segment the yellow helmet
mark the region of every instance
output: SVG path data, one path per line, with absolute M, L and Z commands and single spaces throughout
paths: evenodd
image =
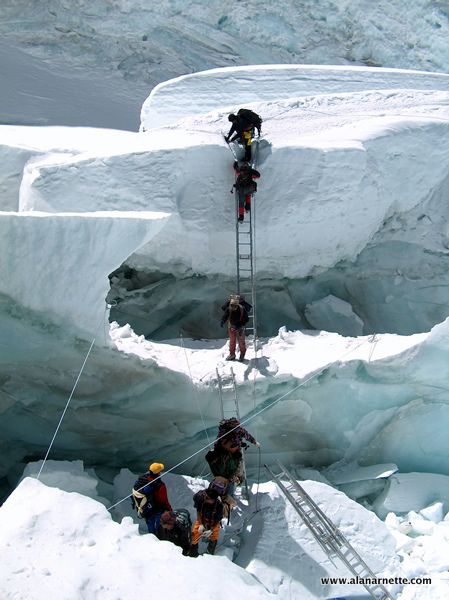
M 149 465 L 148 470 L 150 471 L 154 474 L 158 474 L 163 471 L 165 467 L 164 464 L 160 463 L 153 463 Z

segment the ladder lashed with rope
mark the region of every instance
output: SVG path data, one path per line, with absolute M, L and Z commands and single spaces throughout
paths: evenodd
M 381 583 L 369 583 L 377 581 L 377 577 L 337 527 L 323 512 L 298 482 L 280 462 L 277 463 L 282 472 L 275 474 L 266 464 L 265 467 L 272 479 L 278 486 L 309 529 L 322 549 L 332 562 L 338 558 L 357 578 L 375 600 L 394 600 L 386 588 Z
M 216 369 L 220 407 L 221 419 L 225 419 L 235 417 L 240 421 L 240 412 L 234 371 L 231 366 L 229 375 L 220 375 L 218 369 Z M 246 468 L 244 454 L 242 450 L 241 467 L 241 474 L 242 478 L 241 487 L 243 497 L 248 500 L 249 496 L 246 472 Z M 229 400 L 229 395 L 231 396 L 231 400 Z

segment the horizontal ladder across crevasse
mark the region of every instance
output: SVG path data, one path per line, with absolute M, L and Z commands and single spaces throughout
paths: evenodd
M 375 582 L 378 578 L 352 546 L 342 533 L 324 513 L 282 464 L 278 462 L 281 473 L 275 474 L 266 464 L 265 467 L 272 479 L 284 494 L 311 532 L 323 550 L 332 562 L 337 558 L 341 560 L 354 575 L 362 580 Z M 394 600 L 386 588 L 380 584 L 363 583 L 365 588 L 375 600 Z

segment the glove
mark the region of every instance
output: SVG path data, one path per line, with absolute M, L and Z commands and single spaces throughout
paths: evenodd
M 198 533 L 202 535 L 204 533 L 205 529 L 204 525 L 200 525 L 198 529 Z
M 262 445 L 258 442 L 255 443 L 257 444 L 255 444 L 257 448 L 260 448 L 261 446 Z
M 238 161 L 234 161 L 233 166 L 234 170 L 237 170 L 238 168 Z
M 229 143 L 229 136 L 224 136 L 225 141 L 228 143 Z
M 203 539 L 208 540 L 211 536 L 212 535 L 212 531 L 210 530 L 205 530 L 202 535 Z

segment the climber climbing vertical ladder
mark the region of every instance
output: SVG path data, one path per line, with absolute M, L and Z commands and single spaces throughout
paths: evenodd
M 325 553 L 332 562 L 336 558 L 340 559 L 353 574 L 358 577 L 361 583 L 375 600 L 394 600 L 386 588 L 381 583 L 367 583 L 378 581 L 376 576 L 338 528 L 323 512 L 298 482 L 280 462 L 277 463 L 282 472 L 275 474 L 266 464 L 265 467 L 273 481 L 275 482 L 307 526 Z
M 249 314 L 249 320 L 246 326 L 246 330 L 249 335 L 253 335 L 254 344 L 256 341 L 257 334 L 256 311 L 255 272 L 255 202 L 251 202 L 251 208 L 248 214 L 248 218 L 242 222 L 238 222 L 238 198 L 236 194 L 236 255 L 237 293 L 253 306 Z M 258 147 L 258 142 L 253 142 L 252 147 L 252 161 L 251 166 L 255 169 L 257 165 Z
M 219 396 L 221 419 L 225 419 L 235 417 L 240 421 L 240 412 L 234 371 L 231 366 L 229 376 L 221 376 L 217 368 L 216 371 Z M 242 494 L 245 499 L 248 499 L 249 495 L 246 474 L 246 468 L 244 454 L 242 451 L 242 457 L 241 461 L 242 469 L 242 482 L 241 484 Z M 230 392 L 232 395 L 232 403 L 225 396 L 226 392 Z

